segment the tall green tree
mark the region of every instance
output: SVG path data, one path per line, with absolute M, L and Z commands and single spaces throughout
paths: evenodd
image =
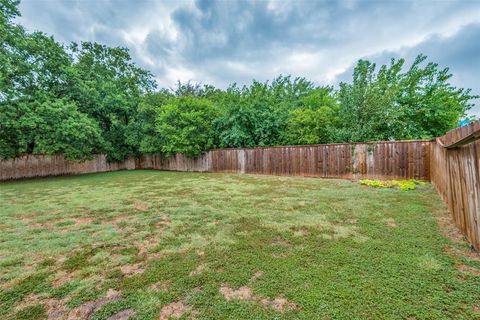
M 336 138 L 338 122 L 338 106 L 335 98 L 332 94 L 333 89 L 329 87 L 319 87 L 314 90 L 308 95 L 303 97 L 301 107 L 290 111 L 287 125 L 285 129 L 283 141 L 284 144 L 309 144 L 328 143 L 335 142 Z
M 200 155 L 204 151 L 214 147 L 215 133 L 213 126 L 213 122 L 216 116 L 215 110 L 210 101 L 204 98 L 198 98 L 187 96 L 170 98 L 168 102 L 159 109 L 156 119 L 156 131 L 159 136 L 161 147 L 161 153 L 168 155 L 172 155 L 178 153 L 182 153 L 188 156 L 193 157 Z
M 137 119 L 138 109 L 143 96 L 152 91 L 156 86 L 151 73 L 136 66 L 132 61 L 127 49 L 123 48 L 112 48 L 96 43 L 84 42 L 80 45 L 74 44 L 70 47 L 74 61 L 70 69 L 67 84 L 69 98 L 76 102 L 80 111 L 95 119 L 102 129 L 102 135 L 105 142 L 104 149 L 110 160 L 118 160 L 137 155 L 139 151 L 139 142 L 128 138 L 132 136 L 131 129 L 137 127 L 134 123 Z
M 430 138 L 442 135 L 447 131 L 456 127 L 458 121 L 466 115 L 466 111 L 472 107 L 471 100 L 476 97 L 468 90 L 455 88 L 449 81 L 451 77 L 448 68 L 440 69 L 437 63 L 424 63 L 427 57 L 419 54 L 407 71 L 403 73 L 404 59 L 392 59 L 389 65 L 383 65 L 376 73 L 376 65 L 370 61 L 360 60 L 354 70 L 352 84 L 341 83 L 338 97 L 341 108 L 339 114 L 341 125 L 341 140 L 348 141 L 394 140 L 403 139 Z

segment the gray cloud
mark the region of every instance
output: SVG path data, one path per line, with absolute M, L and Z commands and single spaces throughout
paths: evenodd
M 54 35 L 57 40 L 64 42 L 87 40 L 101 42 L 113 46 L 125 46 L 129 48 L 135 61 L 155 74 L 160 86 L 170 87 L 177 80 L 192 80 L 224 87 L 233 81 L 243 85 L 252 79 L 267 80 L 279 74 L 304 76 L 321 84 L 336 84 L 350 74 L 352 66 L 358 59 L 367 57 L 382 62 L 391 56 L 410 58 L 420 52 L 426 53 L 432 60 L 451 67 L 456 85 L 480 91 L 480 80 L 475 79 L 480 70 L 478 55 L 479 43 L 480 3 L 475 1 L 441 1 L 437 2 L 399 1 L 392 2 L 372 1 L 364 2 L 353 0 L 340 2 L 328 1 L 223 1 L 203 0 L 195 2 L 177 1 L 148 1 L 82 0 L 72 1 L 50 0 L 23 0 L 20 7 L 23 15 L 18 21 L 31 30 L 38 29 Z M 478 106 L 474 111 L 480 113 Z

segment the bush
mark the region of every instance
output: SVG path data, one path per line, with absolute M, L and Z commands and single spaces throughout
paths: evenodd
M 405 180 L 379 180 L 363 179 L 358 182 L 362 185 L 363 185 L 376 188 L 390 188 L 397 187 L 404 191 L 413 190 L 415 190 L 417 185 L 422 185 L 425 183 L 424 182 L 413 179 Z

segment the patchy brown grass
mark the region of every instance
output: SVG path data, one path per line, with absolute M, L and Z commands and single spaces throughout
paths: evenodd
M 101 308 L 107 304 L 111 302 L 118 301 L 121 299 L 121 293 L 113 289 L 109 289 L 105 297 L 99 299 L 95 301 L 89 301 L 74 309 L 69 313 L 69 318 L 76 319 L 89 319 L 91 315 L 92 315 Z
M 458 266 L 458 270 L 462 272 L 463 273 L 472 275 L 476 276 L 480 276 L 480 270 L 477 269 L 466 265 L 464 264 L 462 264 Z
M 123 265 L 119 267 L 121 271 L 125 276 L 130 277 L 134 276 L 134 275 L 143 273 L 145 271 L 144 267 L 142 263 L 137 263 L 135 264 L 131 264 Z
M 227 301 L 234 300 L 246 300 L 250 301 L 254 300 L 253 297 L 252 291 L 251 287 L 243 286 L 235 290 L 225 284 L 224 284 L 220 287 L 219 291 L 225 298 Z
M 139 249 L 138 255 L 143 258 L 149 259 L 153 259 L 154 258 L 150 252 L 152 250 L 156 248 L 160 243 L 159 237 L 154 235 L 154 236 L 147 238 L 146 240 L 140 241 L 135 242 L 135 246 Z
M 476 261 L 480 262 L 480 253 L 469 249 L 460 249 L 455 247 L 449 246 L 444 247 L 444 251 L 452 256 L 457 257 L 461 257 L 470 259 Z
M 206 269 L 207 265 L 204 263 L 202 263 L 198 265 L 195 270 L 192 270 L 189 275 L 190 277 L 198 275 L 202 273 Z
M 176 301 L 178 302 L 173 302 L 164 306 L 161 311 L 160 314 L 159 320 L 167 320 L 173 318 L 177 319 L 183 316 L 183 315 L 192 311 L 192 307 L 185 303 L 181 301 Z
M 437 217 L 437 221 L 439 226 L 439 228 L 443 235 L 449 239 L 453 242 L 461 244 L 465 243 L 466 240 L 464 236 L 455 224 L 451 216 L 449 215 L 443 215 Z
M 46 315 L 48 319 L 55 320 L 66 319 L 71 311 L 65 306 L 66 302 L 65 299 L 61 299 L 45 298 L 40 296 L 36 294 L 29 294 L 24 298 L 22 302 L 18 304 L 15 308 L 17 311 L 27 307 L 41 304 L 45 305 L 46 311 Z
M 480 304 L 476 305 L 473 306 L 473 311 L 476 313 L 480 314 Z
M 251 282 L 255 281 L 259 278 L 263 276 L 263 272 L 261 271 L 257 271 L 250 279 Z
M 272 299 L 266 298 L 261 299 L 253 294 L 252 289 L 247 286 L 243 286 L 235 290 L 225 284 L 220 287 L 219 291 L 224 297 L 227 301 L 236 300 L 244 301 L 248 301 L 261 304 L 266 307 L 271 308 L 278 312 L 284 312 L 288 310 L 298 310 L 298 306 L 294 303 L 290 302 L 286 299 L 282 297 L 276 297 Z
M 56 288 L 57 288 L 68 282 L 72 281 L 74 277 L 73 272 L 60 271 L 58 272 L 57 272 L 56 276 L 52 283 L 53 287 Z
M 66 304 L 68 299 L 58 299 L 42 297 L 38 295 L 34 294 L 27 295 L 14 309 L 19 310 L 29 306 L 33 306 L 41 304 L 45 305 L 46 315 L 49 320 L 80 319 L 90 319 L 93 314 L 107 304 L 111 302 L 118 301 L 121 299 L 121 295 L 119 291 L 110 289 L 105 296 L 95 301 L 89 301 L 73 309 L 67 309 Z M 134 315 L 133 308 L 129 312 L 119 313 L 107 319 L 118 320 L 125 320 Z
M 273 299 L 262 299 L 261 302 L 263 305 L 271 308 L 278 312 L 282 312 L 282 313 L 288 310 L 298 310 L 298 306 L 294 303 L 290 302 L 286 299 L 282 297 L 277 297 Z
M 150 290 L 154 291 L 155 292 L 167 292 L 171 285 L 171 282 L 169 281 L 162 281 L 155 283 L 150 286 Z
M 290 246 L 290 243 L 287 241 L 283 239 L 279 238 L 276 239 L 271 242 L 272 247 L 273 246 L 277 246 L 286 247 Z
M 107 320 L 127 320 L 131 318 L 136 315 L 136 312 L 131 308 L 129 308 L 121 311 L 107 318 Z
M 140 211 L 147 211 L 150 207 L 147 203 L 139 200 L 135 200 L 133 204 L 134 209 Z
M 391 228 L 397 228 L 398 226 L 398 225 L 393 218 L 387 218 L 389 219 L 384 219 L 385 225 Z

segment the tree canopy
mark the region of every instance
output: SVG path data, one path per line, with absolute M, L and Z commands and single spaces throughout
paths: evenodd
M 134 64 L 127 48 L 111 47 L 92 42 L 60 44 L 52 37 L 40 32 L 29 33 L 13 20 L 20 15 L 17 0 L 0 0 L 0 158 L 12 158 L 27 153 L 64 154 L 67 159 L 83 160 L 97 153 L 104 153 L 112 161 L 145 154 L 173 154 L 180 152 L 194 157 L 211 148 L 222 147 L 245 147 L 406 139 L 426 139 L 441 135 L 455 127 L 472 106 L 472 100 L 478 97 L 469 90 L 452 86 L 450 70 L 428 60 L 422 53 L 407 67 L 404 59 L 392 59 L 390 63 L 377 68 L 375 63 L 360 59 L 354 69 L 352 83 L 341 83 L 338 88 L 317 85 L 308 79 L 283 76 L 264 82 L 255 81 L 242 87 L 234 84 L 225 89 L 192 83 L 178 83 L 174 89 L 157 88 L 153 75 Z

